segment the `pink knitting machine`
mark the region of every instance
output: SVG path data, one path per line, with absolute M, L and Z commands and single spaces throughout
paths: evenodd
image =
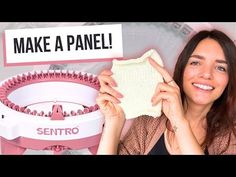
M 0 83 L 0 128 L 1 148 L 2 154 L 23 154 L 26 149 L 39 150 L 52 150 L 54 154 L 60 154 L 65 150 L 71 150 L 88 149 L 91 154 L 96 154 L 97 149 L 100 139 L 104 122 L 104 119 L 96 102 L 96 96 L 100 86 L 97 77 L 94 75 L 82 72 L 58 70 L 49 70 L 45 71 L 37 71 L 21 74 L 5 80 Z

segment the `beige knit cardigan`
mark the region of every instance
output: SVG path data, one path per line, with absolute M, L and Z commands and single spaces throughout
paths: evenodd
M 132 125 L 124 137 L 123 140 L 120 141 L 118 149 L 118 154 L 126 155 L 130 154 L 131 155 L 147 155 L 151 150 L 164 132 L 166 128 L 166 120 L 167 118 L 163 116 L 159 118 L 155 119 L 151 117 L 147 116 L 141 116 L 137 118 L 136 118 L 133 123 Z M 229 134 L 223 137 L 218 137 L 213 141 L 212 145 L 208 147 L 208 149 L 209 155 L 228 154 L 236 154 L 236 138 L 233 134 Z M 230 142 L 229 146 L 226 151 L 225 150 L 222 154 L 222 151 L 226 146 L 229 139 L 230 137 Z

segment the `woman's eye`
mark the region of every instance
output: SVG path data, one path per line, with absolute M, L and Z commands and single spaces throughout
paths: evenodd
M 226 72 L 226 68 L 222 66 L 217 66 L 217 68 L 216 66 L 217 70 L 221 71 Z
M 197 65 L 201 64 L 197 61 L 194 61 L 190 62 L 190 65 Z

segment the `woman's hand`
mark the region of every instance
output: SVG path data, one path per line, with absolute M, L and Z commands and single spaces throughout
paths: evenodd
M 97 154 L 117 154 L 117 151 L 118 145 L 123 127 L 125 122 L 125 117 L 124 113 L 122 109 L 118 104 L 120 103 L 119 98 L 123 98 L 122 94 L 115 90 L 113 87 L 116 87 L 116 84 L 113 78 L 111 77 L 112 73 L 110 70 L 103 70 L 98 77 L 99 82 L 101 87 L 100 88 L 99 93 L 96 99 L 97 104 L 99 105 L 100 109 L 103 114 L 105 118 L 105 124 L 102 135 L 99 145 L 98 149 Z
M 98 75 L 98 79 L 100 83 L 100 88 L 99 93 L 96 99 L 96 101 L 99 106 L 102 113 L 104 114 L 106 123 L 107 122 L 113 122 L 118 125 L 118 124 L 120 121 L 124 123 L 125 119 L 124 113 L 122 109 L 118 104 L 120 103 L 119 98 L 121 98 L 124 96 L 113 88 L 114 87 L 116 87 L 116 83 L 112 77 L 111 78 L 112 72 L 109 70 L 104 70 Z
M 180 90 L 178 86 L 168 72 L 151 58 L 149 58 L 149 61 L 152 66 L 163 76 L 165 82 L 163 83 L 159 83 L 156 88 L 155 92 L 151 100 L 153 105 L 154 105 L 158 104 L 162 99 L 162 108 L 163 112 L 170 121 L 172 125 L 174 125 L 179 121 L 183 120 L 184 118 L 184 113 L 181 99 Z
M 152 98 L 152 104 L 155 105 L 162 100 L 162 109 L 167 118 L 169 119 L 176 136 L 177 141 L 179 148 L 181 154 L 204 154 L 202 149 L 195 136 L 192 130 L 188 120 L 185 118 L 183 106 L 179 87 L 175 82 L 168 72 L 162 67 L 156 63 L 153 59 L 149 58 L 149 61 L 152 66 L 163 76 L 165 82 L 163 83 L 159 83 L 156 88 L 155 93 Z

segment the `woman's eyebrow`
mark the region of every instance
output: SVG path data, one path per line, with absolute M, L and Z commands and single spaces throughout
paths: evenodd
M 195 55 L 197 54 L 189 56 L 195 58 L 200 59 L 205 59 L 205 57 L 200 55 Z M 227 64 L 227 61 L 223 59 L 216 59 L 216 62 L 219 63 Z
M 216 62 L 219 63 L 227 64 L 227 61 L 222 59 L 217 59 Z
M 200 55 L 195 55 L 197 54 L 189 56 L 192 57 L 200 59 L 206 59 L 202 56 Z

